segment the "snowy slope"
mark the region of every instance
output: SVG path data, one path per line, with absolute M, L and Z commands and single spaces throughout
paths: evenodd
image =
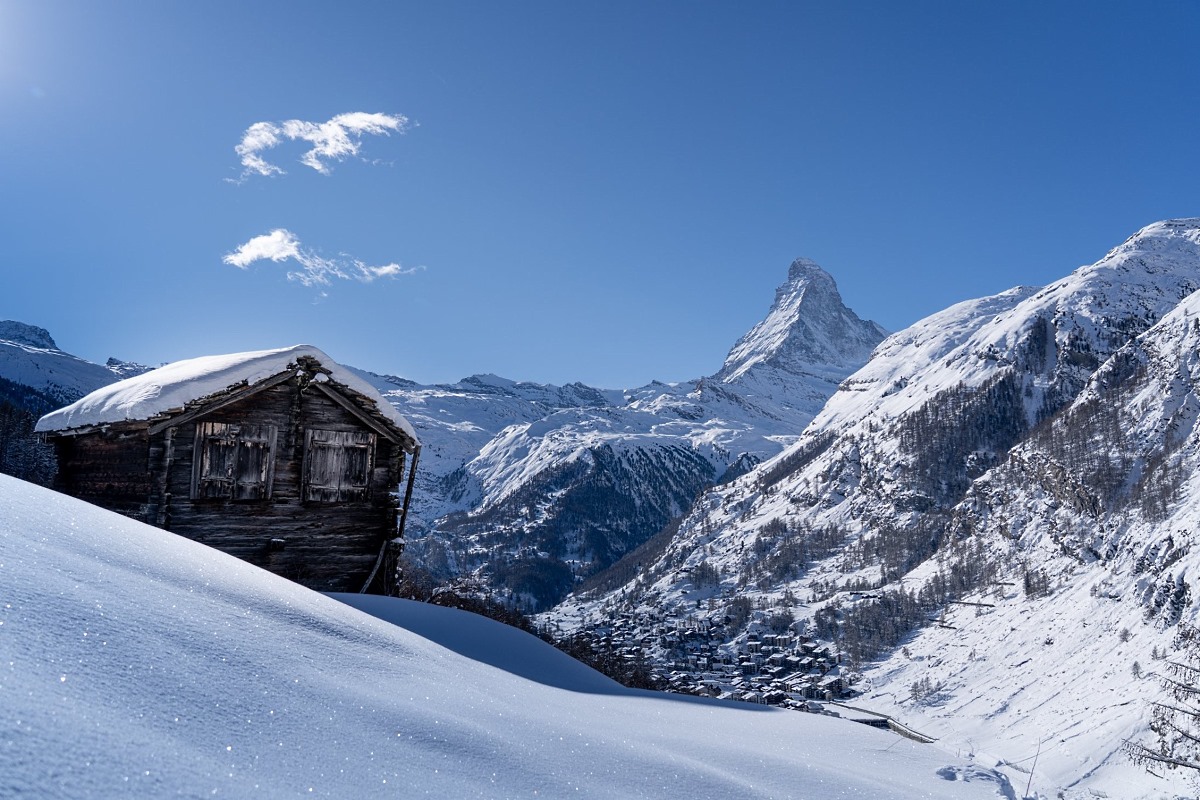
M 1159 678 L 1164 673 L 1178 622 L 1196 623 L 1200 615 L 1194 583 L 1200 566 L 1200 297 L 1196 292 L 1103 364 L 1074 402 L 1036 435 L 1014 449 L 1006 462 L 977 481 L 958 512 L 978 534 L 1010 561 L 1045 573 L 1050 595 L 1029 600 L 1007 590 L 984 615 L 954 614 L 955 631 L 936 628 L 922 632 L 909 647 L 911 658 L 897 654 L 871 673 L 872 703 L 893 709 L 907 705 L 901 688 L 919 671 L 919 658 L 932 660 L 943 689 L 938 703 L 909 705 L 908 713 L 929 729 L 967 738 L 1011 761 L 1043 739 L 1049 744 L 1034 784 L 1102 788 L 1114 796 L 1137 796 L 1148 775 L 1131 767 L 1119 748 L 1126 738 L 1148 743 L 1149 700 L 1163 700 Z
M 1106 558 L 1131 547 L 1140 555 L 1162 544 L 1163 535 L 1187 526 L 1187 516 L 1175 522 L 1176 515 L 1190 511 L 1183 500 L 1200 460 L 1200 292 L 1185 298 L 1173 311 L 1106 361 L 1071 405 L 1012 452 L 1005 463 L 975 483 L 960 509 L 977 527 L 1046 551 Z
M 1200 784 L 1187 772 L 1148 771 L 1133 763 L 1122 749 L 1127 739 L 1152 743 L 1148 730 L 1152 702 L 1166 700 L 1158 678 L 1166 673 L 1165 664 L 1152 653 L 1170 651 L 1174 632 L 1148 621 L 1135 599 L 1137 579 L 1127 565 L 1113 572 L 1050 561 L 1055 590 L 1048 598 L 1026 599 L 1017 588 L 971 595 L 970 601 L 988 605 L 951 608 L 944 627 L 930 626 L 905 643 L 904 648 L 866 670 L 857 704 L 899 717 L 914 727 L 1003 771 L 1019 791 L 1027 785 L 1036 796 L 1074 798 L 1173 798 L 1198 796 Z M 925 679 L 932 683 L 932 694 L 914 700 L 912 685 Z
M 0 583 L 6 588 L 0 611 L 0 714 L 4 721 L 0 795 L 51 797 L 204 796 L 263 797 L 485 796 L 684 797 L 961 798 L 1014 797 L 1009 785 L 967 759 L 841 720 L 595 687 L 591 694 L 557 688 L 536 673 L 578 680 L 570 671 L 532 656 L 528 665 L 508 670 L 491 666 L 487 651 L 463 655 L 436 643 L 438 637 L 462 641 L 468 623 L 449 614 L 420 636 L 185 539 L 0 475 Z M 486 638 L 511 653 L 529 649 L 528 640 L 491 630 Z

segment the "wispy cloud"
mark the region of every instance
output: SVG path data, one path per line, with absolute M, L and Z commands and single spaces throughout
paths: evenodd
M 287 278 L 307 286 L 329 286 L 334 279 L 353 280 L 369 283 L 379 278 L 393 278 L 422 271 L 425 267 L 403 267 L 397 263 L 373 266 L 344 253 L 335 258 L 326 258 L 303 246 L 297 236 L 287 229 L 279 228 L 266 234 L 254 237 L 223 257 L 223 262 L 242 269 L 259 260 L 268 260 L 277 263 L 291 261 L 299 265 L 300 269 L 290 270 L 287 274 Z
M 352 112 L 338 115 L 325 122 L 290 120 L 279 122 L 256 122 L 247 129 L 235 150 L 240 158 L 243 169 L 239 182 L 252 175 L 269 176 L 286 173 L 282 168 L 266 160 L 262 154 L 285 141 L 304 141 L 313 146 L 300 157 L 300 162 L 323 174 L 330 174 L 329 162 L 341 161 L 359 154 L 364 136 L 407 132 L 410 126 L 408 118 L 398 114 Z

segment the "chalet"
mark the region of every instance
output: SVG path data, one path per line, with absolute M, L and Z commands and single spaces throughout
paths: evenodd
M 817 687 L 819 692 L 828 700 L 838 697 L 842 694 L 845 688 L 843 680 L 840 676 L 828 676 L 818 682 Z
M 321 591 L 385 591 L 409 504 L 420 444 L 411 425 L 365 381 L 314 347 L 302 345 L 284 349 L 188 359 L 112 384 L 42 418 L 36 426 L 55 447 L 59 466 L 57 488 L 69 494 L 205 544 Z

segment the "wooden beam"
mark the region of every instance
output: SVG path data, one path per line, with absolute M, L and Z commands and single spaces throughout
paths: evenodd
M 108 423 L 97 424 L 62 430 L 51 430 L 40 432 L 44 439 L 73 437 L 95 433 L 110 433 L 119 437 L 139 436 L 145 433 L 145 420 L 121 420 Z
M 353 415 L 363 423 L 392 442 L 400 445 L 407 451 L 411 452 L 415 445 L 409 441 L 404 441 L 409 438 L 401 431 L 384 423 L 368 414 L 358 405 L 338 391 L 330 387 L 324 382 L 314 382 L 308 385 L 314 386 Z
M 413 452 L 408 476 L 407 485 L 398 528 L 397 538 L 403 538 L 404 531 L 414 487 L 415 477 L 421 451 L 421 447 L 417 446 Z
M 385 539 L 381 546 L 378 556 L 370 573 L 362 587 L 359 591 L 359 594 L 366 594 L 369 588 L 374 581 L 380 567 L 384 562 L 386 553 L 392 539 Z
M 174 437 L 175 429 L 171 426 L 166 432 L 163 444 L 163 456 L 157 479 L 158 509 L 155 523 L 157 527 L 169 530 L 169 520 L 170 490 L 169 483 L 170 467 L 172 463 L 174 454 Z

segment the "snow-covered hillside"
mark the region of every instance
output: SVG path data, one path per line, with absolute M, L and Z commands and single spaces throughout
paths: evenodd
M 839 719 L 619 689 L 556 654 L 531 637 L 457 612 L 417 608 L 378 598 L 360 606 L 419 632 L 411 632 L 185 539 L 0 475 L 0 719 L 0 796 L 20 797 L 220 796 L 225 797 L 540 796 L 706 798 L 1013 798 L 1013 790 L 1001 777 L 967 758 Z
M 414 527 L 427 526 L 446 513 L 470 509 L 481 500 L 478 486 L 470 486 L 463 469 L 497 434 L 510 426 L 537 421 L 564 409 L 607 408 L 623 403 L 623 392 L 596 389 L 577 383 L 561 387 L 508 380 L 494 375 L 474 375 L 453 384 L 423 385 L 404 379 L 360 370 L 359 374 L 368 381 L 415 425 L 423 443 L 420 468 L 412 509 Z
M 653 608 L 696 618 L 735 618 L 742 604 L 756 610 L 724 646 L 730 652 L 767 620 L 787 620 L 841 647 L 851 665 L 860 667 L 867 699 L 966 748 L 989 752 L 1021 781 L 1041 739 L 1050 743 L 1033 788 L 1076 796 L 1117 786 L 1113 796 L 1153 796 L 1158 786 L 1119 752 L 1124 738 L 1146 736 L 1147 700 L 1161 690 L 1152 678 L 1134 678 L 1156 671 L 1152 655 L 1169 649 L 1175 622 L 1197 617 L 1190 581 L 1196 524 L 1193 496 L 1198 446 L 1196 384 L 1200 272 L 1200 219 L 1151 224 L 1100 260 L 1043 289 L 1021 288 L 952 307 L 886 339 L 868 364 L 848 379 L 795 444 L 745 477 L 705 493 L 672 541 L 651 554 L 637 578 L 602 594 L 572 599 L 547 618 L 569 631 L 622 610 Z
M 73 401 L 95 389 L 117 380 L 123 373 L 85 360 L 61 351 L 45 329 L 13 321 L 0 321 L 0 379 L 34 391 L 28 397 L 12 398 L 32 405 L 31 410 L 40 413 Z M 129 368 L 122 362 L 114 362 L 121 368 Z
M 515 383 L 489 376 L 471 378 L 452 386 L 425 387 L 374 375 L 375 385 L 416 425 L 427 447 L 408 552 L 426 567 L 443 576 L 478 571 L 495 587 L 542 607 L 562 596 L 578 577 L 610 564 L 685 511 L 704 486 L 736 477 L 794 440 L 848 375 L 864 363 L 885 332 L 875 323 L 861 320 L 843 304 L 833 279 L 813 262 L 802 259 L 793 263 L 765 319 L 737 342 L 716 375 L 680 384 L 653 383 L 630 391 L 604 391 L 578 385 L 557 387 Z
M 1186 296 L 1167 316 L 1108 358 L 1069 407 L 1015 448 L 1001 465 L 976 481 L 957 512 L 964 524 L 1017 567 L 1016 573 L 1037 578 L 1033 599 L 1013 601 L 1014 589 L 984 614 L 954 614 L 955 630 L 930 629 L 909 646 L 912 659 L 895 655 L 876 671 L 872 702 L 894 708 L 897 687 L 912 679 L 916 658 L 935 661 L 937 681 L 944 684 L 941 701 L 915 710 L 929 729 L 964 732 L 987 748 L 1050 741 L 1060 783 L 1115 787 L 1114 796 L 1134 796 L 1135 778 L 1123 773 L 1118 748 L 1125 738 L 1148 743 L 1149 699 L 1163 701 L 1160 683 L 1172 654 L 1177 623 L 1195 624 L 1200 615 L 1194 578 L 1200 570 L 1200 292 Z M 1188 234 L 1200 245 L 1196 225 Z

